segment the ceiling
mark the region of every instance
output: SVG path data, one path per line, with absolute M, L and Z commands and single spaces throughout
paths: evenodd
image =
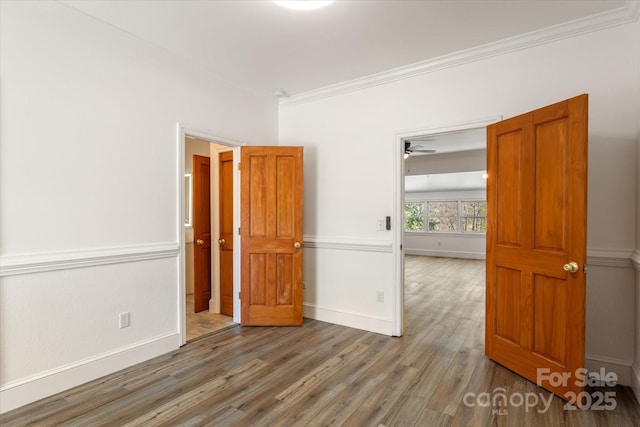
M 62 0 L 64 4 L 151 43 L 201 67 L 223 80 L 260 95 L 273 96 L 275 92 L 283 90 L 292 95 L 385 71 L 590 16 L 625 6 L 625 0 L 465 0 L 337 0 L 326 8 L 313 11 L 297 11 L 286 9 L 268 0 L 178 0 L 108 0 Z
M 486 150 L 486 131 L 485 127 L 452 132 L 432 134 L 410 138 L 404 141 L 410 141 L 412 146 L 420 145 L 425 149 L 436 151 L 432 154 L 413 153 L 404 164 L 412 169 L 420 162 L 424 162 L 436 156 L 440 164 L 450 164 L 441 161 L 442 154 L 459 156 L 462 151 Z M 405 174 L 405 192 L 409 193 L 420 192 L 441 192 L 471 190 L 484 190 L 486 187 L 485 170 L 476 171 L 441 173 L 432 173 L 420 175 Z
M 472 171 L 468 172 L 446 173 L 437 174 L 405 176 L 405 192 L 409 193 L 418 192 L 442 192 L 472 190 L 485 190 L 486 186 L 485 171 Z
M 411 147 L 415 148 L 419 147 L 424 150 L 435 150 L 435 154 L 441 154 L 462 151 L 478 150 L 486 148 L 486 127 L 451 132 L 432 134 L 408 138 L 403 141 L 411 143 Z M 433 155 L 429 154 L 416 152 L 411 154 L 410 159 L 419 156 Z

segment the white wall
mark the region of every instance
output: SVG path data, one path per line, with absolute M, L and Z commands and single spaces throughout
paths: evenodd
M 392 294 L 394 278 L 393 260 L 399 248 L 392 247 L 392 233 L 376 231 L 376 220 L 395 212 L 394 182 L 400 172 L 394 163 L 399 145 L 396 135 L 415 129 L 428 128 L 498 116 L 509 117 L 584 93 L 590 94 L 589 224 L 588 229 L 589 261 L 598 273 L 588 275 L 586 343 L 590 366 L 606 364 L 629 382 L 633 351 L 634 332 L 631 302 L 621 309 L 615 304 L 635 299 L 629 257 L 635 245 L 636 192 L 638 96 L 639 21 L 493 56 L 473 62 L 449 67 L 439 67 L 429 73 L 322 98 L 294 98 L 284 102 L 280 109 L 280 136 L 282 144 L 301 144 L 305 146 L 305 227 L 306 241 L 314 247 L 305 252 L 305 278 L 309 289 L 305 295 L 307 315 L 389 334 L 393 313 L 390 304 L 375 302 L 375 290 Z M 594 319 L 616 328 L 615 333 L 594 327 Z M 366 162 L 351 156 L 353 152 L 366 153 Z M 350 300 L 349 308 L 341 306 L 345 294 Z M 600 295 L 611 293 L 611 298 L 598 301 Z M 401 224 L 400 218 L 393 218 L 394 228 Z M 336 270 L 339 258 L 340 273 L 328 273 Z
M 179 215 L 178 186 L 182 184 L 177 138 L 177 122 L 249 144 L 277 144 L 277 106 L 274 100 L 256 98 L 252 94 L 222 82 L 162 50 L 56 2 L 1 2 L 0 7 L 0 141 L 0 281 L 0 412 L 9 409 L 179 347 L 178 292 Z M 118 329 L 118 313 L 131 312 L 131 327 Z
M 433 256 L 475 259 L 486 259 L 486 233 L 445 233 L 423 232 L 404 232 L 404 249 L 406 254 L 411 255 Z M 409 192 L 405 194 L 405 202 L 415 201 L 444 200 L 486 200 L 486 190 L 468 190 L 466 191 L 431 192 Z

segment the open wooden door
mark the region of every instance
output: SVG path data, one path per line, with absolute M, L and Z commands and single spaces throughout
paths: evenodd
M 193 208 L 194 250 L 194 312 L 200 312 L 208 309 L 211 296 L 211 232 L 210 209 L 210 158 L 197 155 L 193 155 Z
M 241 147 L 241 178 L 241 324 L 261 326 L 276 325 L 302 325 L 302 243 L 303 191 L 303 147 L 272 146 L 268 147 Z
M 219 158 L 219 198 L 220 202 L 219 211 L 219 219 L 220 235 L 218 241 L 220 249 L 220 313 L 233 317 L 233 255 L 234 251 L 233 202 L 233 152 L 229 151 L 220 153 Z
M 487 197 L 488 205 L 485 350 L 488 357 L 567 400 L 574 401 L 584 387 L 585 324 L 585 284 L 587 183 L 587 132 L 588 96 L 583 95 L 488 126 L 487 131 Z

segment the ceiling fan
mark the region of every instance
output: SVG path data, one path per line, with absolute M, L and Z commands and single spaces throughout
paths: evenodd
M 415 153 L 419 153 L 430 154 L 436 153 L 436 150 L 432 149 L 424 149 L 424 146 L 420 145 L 411 145 L 411 141 L 405 141 L 405 145 L 404 158 L 408 158 L 411 154 Z

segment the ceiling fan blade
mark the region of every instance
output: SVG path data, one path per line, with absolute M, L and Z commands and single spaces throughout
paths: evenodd
M 411 141 L 405 141 L 405 155 L 408 156 L 413 153 L 418 153 L 431 154 L 436 153 L 436 150 L 430 149 L 424 149 L 424 145 L 411 145 Z

